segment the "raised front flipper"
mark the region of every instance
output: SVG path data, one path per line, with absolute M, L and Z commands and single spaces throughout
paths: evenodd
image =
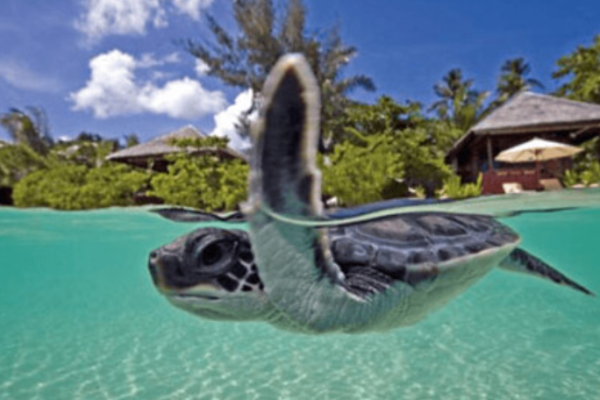
M 510 271 L 523 273 L 552 281 L 560 285 L 567 286 L 591 296 L 595 295 L 589 290 L 566 276 L 540 259 L 520 248 L 513 250 L 507 258 L 503 260 L 499 267 Z
M 396 304 L 401 292 L 395 292 L 386 297 L 363 298 L 348 290 L 345 277 L 340 268 L 333 262 L 325 231 L 313 227 L 289 223 L 285 219 L 315 220 L 323 217 L 319 174 L 315 161 L 319 129 L 320 102 L 318 85 L 305 59 L 300 55 L 289 55 L 282 58 L 271 71 L 263 92 L 264 103 L 260 118 L 253 127 L 254 151 L 251 165 L 250 198 L 245 210 L 249 218 L 251 241 L 268 298 L 284 317 L 283 325 L 308 332 L 355 331 L 362 329 Z

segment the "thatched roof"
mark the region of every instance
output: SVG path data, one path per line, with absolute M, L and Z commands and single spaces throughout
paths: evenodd
M 547 126 L 560 125 L 578 125 L 582 123 L 600 122 L 600 105 L 570 100 L 553 96 L 528 92 L 521 92 L 495 110 L 488 116 L 471 128 L 472 132 L 476 134 L 492 134 L 509 133 Z
M 570 100 L 549 95 L 539 94 L 525 91 L 516 95 L 479 122 L 457 141 L 449 152 L 448 156 L 455 154 L 478 136 L 489 135 L 520 134 L 526 134 L 550 132 L 586 130 L 592 127 L 596 128 L 600 127 L 600 105 Z
M 153 139 L 148 142 L 117 151 L 107 156 L 107 160 L 126 162 L 133 160 L 154 159 L 161 158 L 165 155 L 182 151 L 180 147 L 172 145 L 169 142 L 174 139 L 195 138 L 200 138 L 208 136 L 198 131 L 195 127 L 188 125 L 178 130 L 162 136 Z M 219 153 L 234 158 L 245 159 L 241 154 L 230 148 L 220 149 L 210 148 L 198 150 L 199 153 L 210 152 Z

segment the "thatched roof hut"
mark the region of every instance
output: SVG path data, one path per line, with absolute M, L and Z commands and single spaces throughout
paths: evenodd
M 120 150 L 107 156 L 107 160 L 126 163 L 135 166 L 143 168 L 150 168 L 157 171 L 165 171 L 168 163 L 164 156 L 186 150 L 172 144 L 171 141 L 175 139 L 184 139 L 189 138 L 193 139 L 206 137 L 208 136 L 202 133 L 192 126 L 188 125 L 178 130 L 162 136 L 153 139 L 145 143 Z M 223 148 L 207 147 L 199 149 L 187 149 L 188 152 L 195 154 L 213 154 L 222 158 L 237 158 L 245 160 L 245 156 L 230 148 Z
M 454 145 L 447 155 L 447 161 L 451 163 L 459 175 L 466 181 L 474 181 L 479 173 L 497 170 L 499 166 L 493 159 L 502 151 L 537 137 L 566 144 L 577 145 L 600 134 L 600 105 L 570 100 L 549 95 L 539 94 L 525 91 L 516 95 L 474 126 L 462 137 Z

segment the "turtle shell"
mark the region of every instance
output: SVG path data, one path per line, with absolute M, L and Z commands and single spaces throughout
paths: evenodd
M 489 250 L 502 247 L 519 241 L 519 236 L 513 231 L 490 216 L 465 214 L 426 212 L 428 213 L 408 213 L 373 221 L 333 228 L 328 231 L 330 246 L 334 260 L 348 277 L 360 275 L 360 282 L 364 281 L 366 275 L 371 277 L 367 292 L 380 291 L 395 281 L 402 280 L 414 286 L 438 273 L 438 266 Z M 374 288 L 372 282 L 379 282 Z

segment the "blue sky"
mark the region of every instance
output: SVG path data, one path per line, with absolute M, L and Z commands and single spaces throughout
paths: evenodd
M 41 106 L 47 111 L 53 136 L 73 137 L 83 130 L 114 138 L 135 132 L 144 140 L 191 123 L 207 133 L 231 134 L 236 112 L 249 100 L 239 89 L 232 89 L 203 74 L 202 67 L 181 48 L 178 40 L 210 38 L 202 16 L 208 11 L 227 27 L 232 28 L 231 0 L 2 0 L 0 18 L 0 112 L 12 107 Z M 532 76 L 542 81 L 550 92 L 558 86 L 550 77 L 558 58 L 572 51 L 578 44 L 589 45 L 594 35 L 600 34 L 600 2 L 591 0 L 564 1 L 548 0 L 465 1 L 461 0 L 364 1 L 354 0 L 304 0 L 309 10 L 308 21 L 310 31 L 318 31 L 333 24 L 340 24 L 345 42 L 357 46 L 359 54 L 344 72 L 348 74 L 360 73 L 373 77 L 378 89 L 375 93 L 355 92 L 353 97 L 372 103 L 379 95 L 387 94 L 399 101 L 410 99 L 429 104 L 434 100 L 432 88 L 450 68 L 461 67 L 466 76 L 474 79 L 477 89 L 493 90 L 501 63 L 508 58 L 524 56 L 533 68 Z M 2 130 L 0 138 L 8 137 Z

